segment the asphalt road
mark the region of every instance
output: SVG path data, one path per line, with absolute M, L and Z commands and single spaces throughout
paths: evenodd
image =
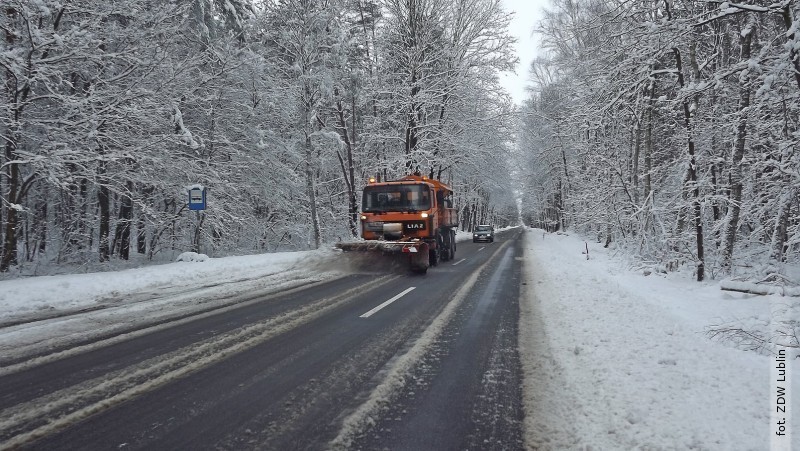
M 0 449 L 174 450 L 179 449 L 401 449 L 523 449 L 521 372 L 517 348 L 518 302 L 521 282 L 522 234 L 514 230 L 498 235 L 494 243 L 459 242 L 455 260 L 431 268 L 426 275 L 411 274 L 403 268 L 387 269 L 386 261 L 360 260 L 351 275 L 270 295 L 263 294 L 236 305 L 163 324 L 145 333 L 132 333 L 83 347 L 81 352 L 61 352 L 62 358 L 16 363 L 18 370 L 0 375 Z

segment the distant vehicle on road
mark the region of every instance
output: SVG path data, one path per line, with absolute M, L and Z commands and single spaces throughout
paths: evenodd
M 489 225 L 477 225 L 473 232 L 473 243 L 481 241 L 492 242 L 494 241 L 494 230 L 493 226 Z

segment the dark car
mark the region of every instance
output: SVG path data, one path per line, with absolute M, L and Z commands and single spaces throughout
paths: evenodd
M 494 228 L 490 225 L 479 225 L 474 228 L 473 234 L 473 242 L 477 242 L 481 241 L 492 242 L 494 241 Z

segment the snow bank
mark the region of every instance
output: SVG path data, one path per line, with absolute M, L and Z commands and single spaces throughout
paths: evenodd
M 183 252 L 176 258 L 176 262 L 204 262 L 210 259 L 207 254 L 200 254 L 193 252 Z
M 94 307 L 101 300 L 155 288 L 203 285 L 260 277 L 304 265 L 313 265 L 315 261 L 327 259 L 334 254 L 330 248 L 314 251 L 290 252 L 219 258 L 210 258 L 204 254 L 182 253 L 177 262 L 120 271 L 84 274 L 46 276 L 0 281 L 0 320 L 14 316 L 19 317 L 42 311 L 67 311 Z M 186 264 L 186 261 L 203 262 L 202 264 Z

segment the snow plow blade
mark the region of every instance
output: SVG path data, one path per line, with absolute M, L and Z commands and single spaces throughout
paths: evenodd
M 336 247 L 346 252 L 354 252 L 354 255 L 359 255 L 366 256 L 366 267 L 374 269 L 377 265 L 379 268 L 383 264 L 374 260 L 376 258 L 384 258 L 388 259 L 393 263 L 388 267 L 394 267 L 398 261 L 403 261 L 410 265 L 410 269 L 415 272 L 424 274 L 430 265 L 429 258 L 429 245 L 422 240 L 402 241 L 364 240 L 366 241 L 348 242 L 337 243 Z
M 414 253 L 418 251 L 419 242 L 400 241 L 358 241 L 354 242 L 347 242 L 337 243 L 335 247 L 347 252 L 351 251 L 360 252 L 374 252 L 376 251 L 386 253 Z

